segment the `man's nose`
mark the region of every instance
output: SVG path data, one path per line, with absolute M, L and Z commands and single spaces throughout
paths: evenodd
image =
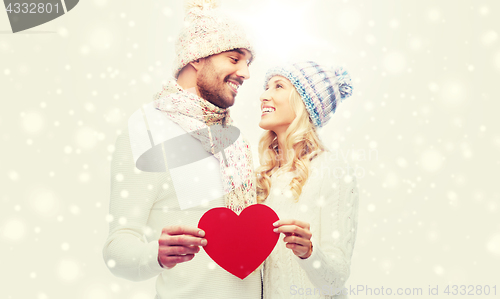
M 236 74 L 244 80 L 246 80 L 250 78 L 249 68 L 247 64 L 245 63 L 246 64 L 242 64 L 238 69 Z

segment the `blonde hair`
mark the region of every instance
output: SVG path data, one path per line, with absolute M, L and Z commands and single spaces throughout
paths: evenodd
M 276 133 L 269 130 L 264 133 L 259 142 L 258 150 L 259 154 L 260 166 L 256 169 L 257 195 L 257 203 L 263 203 L 270 193 L 271 183 L 270 177 L 277 171 L 280 162 L 284 157 L 287 163 L 282 166 L 284 171 L 295 171 L 296 175 L 292 180 L 290 184 L 291 189 L 294 200 L 297 202 L 302 191 L 302 189 L 309 176 L 310 161 L 325 149 L 317 134 L 316 129 L 312 122 L 301 98 L 294 87 L 290 93 L 289 102 L 292 110 L 295 114 L 295 118 L 285 132 L 285 148 L 278 151 L 278 141 Z

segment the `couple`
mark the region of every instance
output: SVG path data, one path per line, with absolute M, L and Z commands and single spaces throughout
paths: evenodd
M 157 299 L 182 298 L 328 298 L 342 288 L 350 272 L 350 263 L 357 227 L 357 205 L 358 197 L 355 176 L 339 176 L 332 171 L 340 165 L 330 159 L 316 132 L 316 128 L 323 126 L 335 111 L 337 101 L 351 95 L 350 78 L 342 69 L 330 70 L 313 62 L 296 63 L 270 69 L 265 78 L 265 89 L 260 98 L 262 114 L 259 126 L 266 130 L 259 143 L 259 166 L 254 172 L 250 147 L 241 135 L 222 151 L 215 150 L 228 142 L 226 137 L 214 131 L 232 125 L 228 108 L 233 105 L 240 85 L 250 77 L 249 65 L 253 58 L 253 50 L 240 27 L 227 18 L 220 15 L 203 1 L 190 1 L 187 13 L 187 25 L 182 31 L 176 46 L 175 80 L 170 81 L 156 97 L 149 110 L 143 107 L 141 116 L 151 121 L 139 129 L 147 130 L 149 152 L 141 149 L 141 139 L 133 137 L 138 130 L 129 120 L 129 128 L 117 138 L 111 169 L 110 232 L 103 249 L 104 260 L 113 274 L 136 282 L 156 277 Z M 246 207 L 257 202 L 272 207 L 281 219 L 275 225 L 275 232 L 281 234 L 278 243 L 266 261 L 262 272 L 257 270 L 242 280 L 225 271 L 214 263 L 201 247 L 207 244 L 203 231 L 196 226 L 202 215 L 211 208 L 223 206 L 239 213 Z M 161 122 L 161 130 L 189 133 L 196 141 L 195 147 L 210 154 L 219 164 L 200 167 L 193 174 L 191 166 L 173 165 L 176 160 L 168 159 L 169 149 L 155 140 L 160 134 L 150 116 L 155 114 L 166 116 L 167 122 Z M 190 193 L 194 202 L 212 192 L 207 182 L 219 177 L 217 183 L 223 191 L 222 196 L 186 207 L 180 198 Z M 159 154 L 147 163 L 137 157 L 137 152 Z M 145 170 L 144 165 L 164 165 L 154 170 Z M 184 175 L 186 179 L 185 187 L 179 178 Z M 197 184 L 187 183 L 192 178 Z M 333 298 L 346 298 L 343 294 Z

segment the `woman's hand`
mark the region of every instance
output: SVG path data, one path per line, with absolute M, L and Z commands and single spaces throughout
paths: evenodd
M 297 220 L 291 219 L 286 220 L 279 220 L 273 224 L 276 227 L 273 232 L 280 233 L 284 233 L 286 237 L 282 240 L 286 243 L 286 247 L 292 250 L 295 255 L 303 259 L 308 258 L 312 253 L 312 244 L 310 240 L 312 236 L 309 223 Z

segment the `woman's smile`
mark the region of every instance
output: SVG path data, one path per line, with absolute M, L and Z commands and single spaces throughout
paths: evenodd
M 273 113 L 276 109 L 273 107 L 268 105 L 264 105 L 261 110 L 262 112 L 261 117 L 268 114 Z

